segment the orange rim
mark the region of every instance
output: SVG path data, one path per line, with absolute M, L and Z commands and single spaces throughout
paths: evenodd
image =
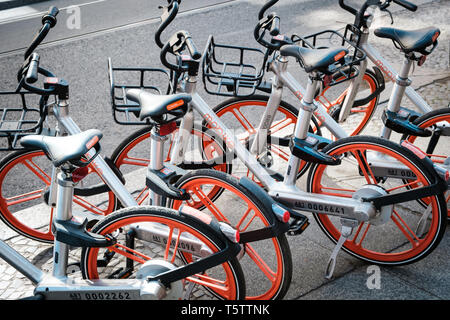
M 366 105 L 351 108 L 350 114 L 364 113 L 364 116 L 362 120 L 358 125 L 349 135 L 353 136 L 359 134 L 364 128 L 367 124 L 370 119 L 376 105 L 376 99 L 374 98 Z M 325 87 L 322 92 L 320 96 L 316 97 L 316 101 L 320 102 L 329 112 L 333 107 L 341 104 L 344 100 L 347 90 L 340 94 L 338 98 L 334 99 L 330 99 L 326 97 L 326 92 L 332 87 Z M 376 89 L 376 82 L 371 76 L 366 73 L 363 77 L 362 81 L 366 81 L 370 88 L 370 93 L 373 93 Z M 320 121 L 318 125 L 321 125 Z
M 219 251 L 211 241 L 200 233 L 175 220 L 165 217 L 164 218 L 152 216 L 136 216 L 119 220 L 103 229 L 99 234 L 104 235 L 111 234 L 123 227 L 136 223 L 149 222 L 160 223 L 170 228 L 169 236 L 174 234 L 173 230 L 178 230 L 178 240 L 182 233 L 187 233 L 194 236 L 206 245 L 213 253 Z M 189 277 L 184 280 L 206 287 L 221 297 L 228 300 L 236 300 L 236 283 L 228 279 L 234 279 L 233 272 L 228 263 L 223 263 L 222 266 L 226 276 L 226 280 L 220 279 L 215 279 L 205 273 Z M 110 250 L 136 262 L 142 264 L 151 259 L 151 257 L 141 253 L 135 249 L 129 248 L 122 244 L 116 244 L 108 248 Z M 89 279 L 99 279 L 99 276 L 97 267 L 99 248 L 90 248 L 87 257 L 87 274 Z M 169 262 L 173 263 L 177 254 L 185 254 L 178 250 L 178 241 L 175 241 L 175 247 L 171 248 L 172 241 L 168 241 L 164 250 L 164 259 Z
M 437 123 L 446 121 L 446 122 L 450 124 L 450 115 L 446 114 L 447 115 L 438 115 L 419 125 L 420 128 L 428 128 L 436 124 Z M 440 164 L 442 164 L 444 161 L 448 156 L 447 155 L 437 154 L 428 154 L 428 155 L 433 162 Z M 417 137 L 415 136 L 410 136 L 406 139 L 410 142 L 413 143 L 415 142 Z M 447 212 L 447 217 L 450 218 L 450 209 L 448 209 Z M 445 199 L 447 203 L 448 203 L 450 196 L 449 196 Z
M 243 101 L 232 103 L 221 109 L 216 114 L 219 118 L 227 114 L 233 115 L 246 132 L 245 138 L 256 133 L 257 130 L 245 116 L 241 109 L 250 106 L 266 107 L 267 103 L 266 101 L 260 101 L 246 100 L 248 101 Z M 297 120 L 297 116 L 292 114 L 283 108 L 278 108 L 278 112 L 284 115 L 284 118 L 273 123 L 270 129 L 272 135 L 292 124 L 295 126 Z M 287 163 L 291 154 L 281 149 L 279 146 L 271 144 L 270 151 L 285 161 Z M 299 172 L 301 172 L 305 167 L 307 163 L 303 160 L 300 165 Z M 249 170 L 246 174 L 254 180 L 256 180 Z M 241 139 L 241 143 L 245 144 L 246 140 Z
M 8 163 L 0 173 L 0 209 L 6 223 L 12 228 L 26 236 L 39 241 L 53 241 L 53 235 L 49 227 L 43 228 L 51 225 L 53 214 L 53 208 L 48 207 L 48 223 L 38 228 L 33 228 L 28 226 L 18 219 L 10 209 L 14 205 L 26 204 L 26 203 L 42 197 L 42 194 L 46 187 L 50 186 L 51 176 L 42 168 L 37 164 L 36 158 L 43 157 L 47 159 L 45 155 L 42 151 L 34 151 L 19 157 Z M 5 179 L 10 171 L 15 167 L 21 165 L 29 170 L 36 178 L 36 180 L 42 183 L 41 187 L 31 191 L 9 197 L 4 197 L 4 189 Z M 108 196 L 109 203 L 107 208 L 103 209 L 79 196 L 74 196 L 74 203 L 95 214 L 104 215 L 108 214 L 113 211 L 114 205 L 113 196 Z M 95 172 L 91 166 L 89 168 L 89 174 Z M 38 229 L 48 229 L 44 231 Z
M 345 242 L 344 247 L 358 255 L 369 259 L 387 263 L 392 262 L 407 261 L 417 256 L 430 245 L 438 231 L 438 218 L 435 216 L 438 211 L 438 205 L 434 197 L 428 197 L 428 203 L 432 200 L 433 217 L 429 231 L 424 239 L 419 237 L 394 208 L 391 218 L 391 222 L 398 228 L 398 230 L 411 245 L 411 249 L 393 253 L 389 252 L 385 253 L 379 252 L 364 248 L 364 241 L 369 232 L 378 228 L 366 223 L 361 223 L 354 234 L 352 239 Z M 389 149 L 367 144 L 354 144 L 339 147 L 330 153 L 332 155 L 339 155 L 349 151 L 357 160 L 359 167 L 362 171 L 367 184 L 376 184 L 374 175 L 369 168 L 363 155 L 365 150 L 370 150 L 384 153 L 398 160 L 410 169 L 418 177 L 415 181 L 387 191 L 399 190 L 402 186 L 406 188 L 420 185 L 425 186 L 429 184 L 421 173 L 405 159 Z M 312 192 L 336 196 L 340 196 L 350 198 L 356 190 L 337 188 L 331 188 L 323 186 L 321 182 L 325 167 L 324 165 L 319 165 L 314 174 L 313 181 Z M 340 232 L 332 222 L 327 215 L 316 214 L 320 224 L 325 228 L 327 233 L 336 241 L 340 236 Z
M 190 206 L 196 208 L 206 207 L 214 216 L 219 221 L 223 221 L 232 225 L 242 233 L 251 229 L 252 223 L 262 222 L 266 227 L 270 225 L 260 210 L 256 207 L 254 203 L 238 190 L 232 186 L 217 179 L 203 177 L 190 180 L 180 186 L 191 194 L 195 195 L 186 203 Z M 264 258 L 263 254 L 258 252 L 258 250 L 250 243 L 245 244 L 245 251 L 251 260 L 260 270 L 270 284 L 270 288 L 265 292 L 256 296 L 247 296 L 246 300 L 268 300 L 273 298 L 277 293 L 280 287 L 283 283 L 283 259 L 280 247 L 278 245 L 276 238 L 272 238 L 271 241 L 274 247 L 274 251 L 276 255 L 276 271 Z M 242 209 L 242 215 L 237 223 L 233 224 L 228 218 L 226 214 L 214 203 L 214 199 L 211 198 L 203 192 L 201 186 L 213 185 L 222 189 L 228 190 L 236 195 L 246 203 L 247 207 Z M 174 201 L 172 205 L 172 209 L 178 209 L 182 203 L 181 201 Z M 270 249 L 265 246 L 265 250 Z

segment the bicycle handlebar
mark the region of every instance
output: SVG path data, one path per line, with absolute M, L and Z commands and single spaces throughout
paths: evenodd
M 157 45 L 162 49 L 164 45 L 161 39 L 161 35 L 168 25 L 173 21 L 177 14 L 178 13 L 179 5 L 181 2 L 181 0 L 168 0 L 169 5 L 165 7 L 159 7 L 159 8 L 164 10 L 161 16 L 162 21 L 157 30 L 155 34 L 155 41 Z
M 273 18 L 270 30 L 270 35 L 275 36 L 277 36 L 280 32 L 280 17 L 275 15 Z
M 30 63 L 29 63 L 27 72 L 25 77 L 25 81 L 28 83 L 35 83 L 38 79 L 39 59 L 39 55 L 36 53 L 32 53 Z
M 393 0 L 393 2 L 413 12 L 414 12 L 417 10 L 418 6 L 408 1 L 404 0 Z
M 56 25 L 57 21 L 56 17 L 60 10 L 56 7 L 52 6 L 42 18 L 42 26 L 33 39 L 30 46 L 27 49 L 24 55 L 24 62 L 17 75 L 19 83 L 17 90 L 18 92 L 22 88 L 34 93 L 41 95 L 48 95 L 54 92 L 53 88 L 44 89 L 36 87 L 30 84 L 36 83 L 40 74 L 50 78 L 55 77 L 53 73 L 38 66 L 40 58 L 38 54 L 33 51 L 38 47 L 47 35 L 50 29 Z
M 186 71 L 180 62 L 180 55 L 186 47 L 192 59 L 197 60 L 203 55 L 198 51 L 196 45 L 188 32 L 184 30 L 181 30 L 172 35 L 168 41 L 164 44 L 161 39 L 161 34 L 166 28 L 175 18 L 177 14 L 181 0 L 168 0 L 169 5 L 165 7 L 160 7 L 164 10 L 161 16 L 162 21 L 155 34 L 155 43 L 161 48 L 160 59 L 163 65 L 168 68 L 175 71 Z M 174 54 L 178 60 L 178 65 L 171 63 L 167 60 L 167 54 L 169 53 Z
M 263 6 L 260 10 L 258 14 L 258 20 L 259 20 L 263 19 L 266 11 L 280 0 L 268 0 Z
M 272 12 L 264 18 L 259 21 L 254 30 L 254 36 L 255 40 L 263 46 L 271 50 L 275 50 L 279 47 L 269 42 L 264 39 L 264 32 L 268 29 L 271 36 L 277 36 L 280 32 L 280 17 L 276 13 Z
M 358 10 L 344 3 L 344 0 L 339 0 L 340 7 L 354 15 L 355 15 L 355 25 L 361 26 L 364 16 L 365 12 L 369 6 L 376 5 L 385 10 L 389 5 L 393 2 L 413 12 L 417 10 L 417 6 L 414 4 L 406 0 L 387 0 L 383 3 L 379 0 L 366 0 L 360 9 Z
M 59 13 L 59 9 L 53 6 L 52 6 L 47 13 L 42 18 L 42 22 L 43 26 L 42 27 L 35 36 L 31 44 L 26 51 L 24 55 L 24 59 L 27 59 L 33 52 L 36 48 L 43 40 L 47 35 L 50 29 L 54 27 L 56 25 L 57 21 L 56 17 Z

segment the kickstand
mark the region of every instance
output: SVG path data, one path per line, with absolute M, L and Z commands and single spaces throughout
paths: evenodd
M 333 275 L 335 267 L 337 255 L 345 242 L 352 233 L 353 229 L 353 227 L 351 227 L 343 225 L 341 229 L 341 235 L 331 255 L 327 265 L 326 273 L 325 278 L 327 279 L 331 279 Z

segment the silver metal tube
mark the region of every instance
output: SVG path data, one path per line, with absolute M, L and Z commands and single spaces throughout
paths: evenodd
M 55 219 L 58 221 L 67 221 L 72 219 L 72 204 L 74 192 L 74 184 L 70 178 L 66 178 L 65 174 L 63 172 L 59 172 L 57 179 L 58 184 L 57 199 L 56 214 Z M 55 239 L 54 243 L 53 256 L 54 263 L 53 264 L 53 276 L 58 278 L 62 278 L 66 277 L 67 264 L 68 262 L 69 246 Z
M 367 59 L 364 59 L 360 64 L 358 68 L 359 74 L 354 78 L 350 80 L 350 84 L 343 102 L 340 114 L 339 115 L 339 122 L 342 122 L 346 120 L 350 113 L 361 83 L 363 79 L 365 72 L 367 68 Z
M 313 100 L 313 104 L 315 108 L 314 114 L 317 118 L 335 137 L 340 138 L 348 137 L 348 135 L 344 129 L 329 115 L 327 109 L 321 104 Z M 287 86 L 292 93 L 300 100 L 306 93 L 306 89 L 302 87 L 300 83 L 288 72 L 284 72 L 278 75 L 285 86 Z
M 277 110 L 282 100 L 283 86 L 278 87 L 276 83 L 279 80 L 274 79 L 272 86 L 272 90 L 266 107 L 264 113 L 262 117 L 255 135 L 255 138 L 250 148 L 252 154 L 257 155 L 261 154 L 265 149 L 267 142 L 267 136 L 274 119 Z
M 9 264 L 35 284 L 37 284 L 43 280 L 45 276 L 45 273 L 30 262 L 24 257 L 19 253 L 8 245 L 2 240 L 0 240 L 0 257 Z
M 387 109 L 388 110 L 395 113 L 399 111 L 404 94 L 407 87 L 405 84 L 400 84 L 399 80 L 400 81 L 407 81 L 409 73 L 412 63 L 412 61 L 408 59 L 405 59 L 401 69 L 400 73 L 397 74 L 396 79 L 397 80 L 394 84 L 388 104 Z M 382 138 L 390 139 L 392 131 L 389 127 L 383 126 L 381 134 Z
M 150 149 L 150 158 L 149 169 L 160 171 L 163 168 L 164 146 L 165 137 L 161 137 L 158 132 L 157 128 L 154 126 L 151 131 L 150 138 L 151 144 Z M 149 192 L 149 204 L 157 206 L 161 204 L 161 195 L 158 194 L 150 189 Z
M 390 81 L 395 81 L 397 73 L 393 67 L 368 43 L 362 43 L 361 47 L 371 61 L 380 68 L 380 69 Z M 405 93 L 408 98 L 420 111 L 424 113 L 429 112 L 433 110 L 423 98 L 410 86 L 408 86 L 405 91 Z

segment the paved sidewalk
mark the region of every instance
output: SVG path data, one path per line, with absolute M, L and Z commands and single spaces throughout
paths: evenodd
M 374 300 L 450 300 L 450 233 L 448 230 L 438 248 L 426 258 L 412 265 L 392 268 L 377 268 L 361 262 L 340 251 L 333 280 L 324 279 L 326 264 L 334 246 L 326 237 L 311 217 L 311 225 L 300 237 L 288 237 L 292 252 L 294 265 L 293 281 L 285 300 L 320 300 L 324 299 L 343 300 Z M 449 85 L 450 81 L 449 55 L 450 33 L 449 19 L 450 15 L 450 1 L 440 1 L 425 3 L 421 8 L 420 13 L 414 15 L 414 29 L 432 24 L 441 28 L 441 33 L 439 45 L 423 67 L 416 68 L 412 77 L 413 85 L 431 106 L 435 109 L 448 106 L 450 99 Z M 29 240 L 6 229 L 3 239 L 26 257 L 45 270 L 50 270 L 52 256 L 52 246 Z M 0 299 L 12 300 L 32 295 L 33 289 L 31 282 L 0 260 Z M 393 49 L 390 40 L 373 39 L 376 47 L 397 69 L 402 61 L 401 55 Z M 394 11 L 395 27 L 411 28 L 411 14 L 405 10 Z M 366 134 L 379 134 L 380 111 L 386 104 L 382 102 Z M 392 85 L 388 85 L 380 100 L 387 101 Z M 370 276 L 379 273 L 381 277 L 379 283 L 373 283 Z M 384 16 L 379 24 L 388 25 L 388 18 Z M 0 221 L 0 229 L 5 231 L 5 227 Z M 411 106 L 405 99 L 405 106 Z

